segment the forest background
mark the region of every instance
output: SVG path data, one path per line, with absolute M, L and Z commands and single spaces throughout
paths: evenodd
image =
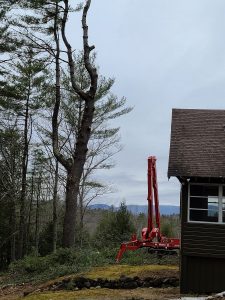
M 43 271 L 47 262 L 53 267 L 47 272 L 58 272 L 63 275 L 71 270 L 71 260 L 73 268 L 79 268 L 79 265 L 96 264 L 114 260 L 116 251 L 122 241 L 129 239 L 132 233 L 139 232 L 146 225 L 146 216 L 142 214 L 135 216 L 129 213 L 123 201 L 119 209 L 101 210 L 93 210 L 88 208 L 91 202 L 98 197 L 114 191 L 108 182 L 100 181 L 96 175 L 99 170 L 109 171 L 114 165 L 113 155 L 122 150 L 117 119 L 129 113 L 132 109 L 127 103 L 126 98 L 113 94 L 112 89 L 115 79 L 103 77 L 96 63 L 95 47 L 89 45 L 88 34 L 87 15 L 92 1 L 86 1 L 75 6 L 70 5 L 71 1 L 47 0 L 23 1 L 0 1 L 0 77 L 0 201 L 1 205 L 0 216 L 0 269 L 9 268 L 14 273 L 23 272 L 27 274 Z M 83 51 L 73 50 L 67 35 L 67 26 L 70 18 L 78 14 L 82 15 Z M 178 216 L 162 217 L 163 231 L 167 236 L 179 235 L 179 225 Z M 144 256 L 134 259 L 142 261 Z M 60 265 L 57 269 L 53 261 Z

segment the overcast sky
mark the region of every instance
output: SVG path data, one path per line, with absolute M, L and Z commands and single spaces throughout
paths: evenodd
M 117 120 L 117 124 L 121 127 L 121 139 L 125 149 L 115 157 L 117 167 L 105 173 L 105 181 L 113 183 L 118 192 L 97 200 L 98 203 L 107 203 L 117 205 L 125 198 L 127 204 L 147 204 L 146 198 L 147 192 L 146 176 L 147 168 L 147 156 L 152 155 L 157 156 L 158 179 L 160 204 L 179 204 L 179 184 L 177 179 L 167 179 L 167 173 L 170 137 L 171 115 L 172 108 L 206 108 L 225 109 L 225 0 L 220 0 L 93 0 L 88 17 L 90 43 L 96 44 L 97 60 L 102 75 L 117 78 L 112 91 L 120 97 L 126 96 L 128 105 L 135 107 L 129 115 Z M 81 38 L 79 33 L 80 21 L 79 15 L 76 21 L 72 19 L 70 33 L 74 48 L 78 47 Z

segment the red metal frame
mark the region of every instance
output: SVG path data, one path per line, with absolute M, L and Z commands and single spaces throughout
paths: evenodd
M 148 204 L 148 223 L 147 228 L 143 228 L 141 234 L 143 239 L 138 240 L 135 234 L 132 236 L 130 241 L 122 243 L 119 250 L 115 261 L 119 262 L 122 257 L 124 252 L 128 250 L 133 251 L 145 247 L 149 248 L 150 251 L 158 252 L 162 251 L 171 251 L 180 248 L 180 240 L 176 238 L 168 238 L 162 235 L 160 231 L 160 217 L 159 206 L 158 189 L 157 182 L 156 161 L 156 157 L 151 155 L 148 159 L 148 198 L 147 196 Z M 154 198 L 155 218 L 156 227 L 154 227 L 153 222 L 153 200 Z

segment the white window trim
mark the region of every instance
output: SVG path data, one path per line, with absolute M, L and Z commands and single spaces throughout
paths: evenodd
M 223 188 L 225 185 L 225 184 L 207 183 L 193 183 L 189 182 L 188 185 L 188 219 L 188 223 L 193 223 L 210 224 L 216 224 L 225 225 L 225 222 L 222 222 L 222 217 L 223 209 L 222 204 L 223 192 Z M 219 193 L 218 197 L 219 203 L 219 209 L 218 222 L 197 221 L 194 221 L 190 220 L 190 185 L 201 185 L 210 186 L 208 185 L 214 186 L 218 186 L 219 188 Z M 208 210 L 206 209 L 200 209 L 203 210 Z M 216 196 L 212 196 L 212 197 L 216 197 L 217 198 Z M 199 197 L 201 197 L 200 195 Z M 198 210 L 197 208 L 196 210 Z M 225 196 L 224 197 L 225 199 Z M 225 212 L 225 209 L 224 210 Z

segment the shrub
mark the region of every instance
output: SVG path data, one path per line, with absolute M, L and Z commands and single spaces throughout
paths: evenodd
M 19 260 L 14 262 L 10 264 L 9 269 L 11 273 L 17 274 L 36 273 L 34 272 L 38 273 L 43 272 L 46 268 L 46 259 L 41 257 L 33 256 L 26 256 L 23 260 Z
M 135 231 L 135 229 L 130 212 L 128 211 L 126 206 L 124 202 L 122 202 L 118 211 L 111 210 L 106 212 L 103 216 L 96 230 L 94 237 L 94 246 L 100 249 L 109 247 L 114 248 L 124 241 L 129 240 L 131 236 Z
M 16 282 L 37 281 L 43 281 L 47 279 L 51 279 L 56 277 L 79 272 L 90 268 L 93 266 L 98 266 L 115 262 L 115 255 L 111 255 L 110 253 L 102 252 L 89 248 L 84 249 L 60 249 L 55 253 L 48 255 L 44 257 L 36 256 L 26 256 L 24 259 L 16 261 L 10 264 L 9 268 L 9 272 Z
M 169 237 L 174 237 L 174 235 L 173 224 L 172 224 L 168 222 L 164 222 L 163 224 L 162 222 L 161 231 L 161 232 L 164 236 Z

